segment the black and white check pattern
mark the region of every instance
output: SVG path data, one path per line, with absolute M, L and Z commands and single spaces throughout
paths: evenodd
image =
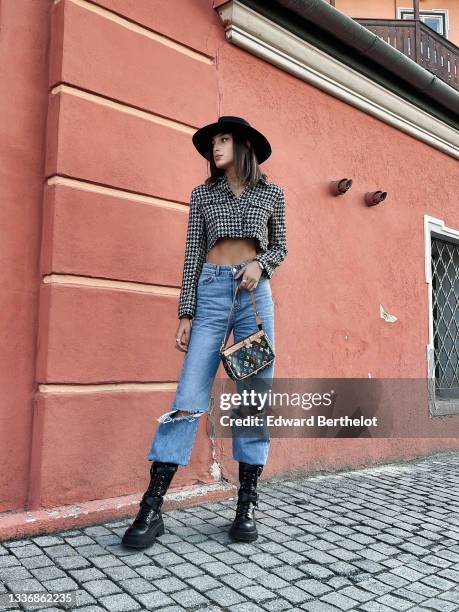
M 191 319 L 195 315 L 197 284 L 208 252 L 220 237 L 254 238 L 258 241 L 257 255 L 254 259 L 260 261 L 264 267 L 263 273 L 270 279 L 275 269 L 284 259 L 288 253 L 286 244 L 285 209 L 284 191 L 281 187 L 262 177 L 255 187 L 246 187 L 239 197 L 234 196 L 225 174 L 212 184 L 202 184 L 192 189 L 191 193 L 182 282 L 178 310 L 178 318 L 188 315 Z

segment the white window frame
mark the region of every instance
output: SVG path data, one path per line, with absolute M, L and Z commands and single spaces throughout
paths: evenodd
M 459 399 L 446 399 L 435 397 L 435 373 L 434 350 L 433 337 L 434 339 L 433 322 L 433 303 L 432 280 L 431 249 L 431 242 L 433 237 L 446 239 L 459 245 L 459 230 L 454 229 L 446 226 L 444 220 L 432 217 L 428 215 L 424 215 L 425 266 L 425 276 L 428 287 L 428 333 L 429 335 L 427 349 L 427 371 L 429 391 L 429 410 L 430 416 L 446 416 L 459 414 Z
M 420 15 L 436 15 L 434 14 L 444 15 L 445 32 L 439 35 L 446 37 L 444 38 L 449 39 L 449 13 L 448 9 L 420 9 Z M 402 20 L 402 12 L 408 12 L 413 13 L 414 18 L 414 11 L 412 6 L 410 7 L 397 7 L 397 19 Z

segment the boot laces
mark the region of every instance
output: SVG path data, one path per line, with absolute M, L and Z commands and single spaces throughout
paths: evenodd
M 257 480 L 263 470 L 263 466 L 259 465 L 254 468 L 242 470 L 240 486 L 238 494 L 238 500 L 236 510 L 236 516 L 251 518 L 254 508 L 259 506 L 258 505 Z
M 149 485 L 140 502 L 140 509 L 135 520 L 136 523 L 148 522 L 151 518 L 153 516 L 158 513 L 163 502 L 163 498 L 167 490 L 173 475 L 176 472 L 167 471 L 163 469 L 159 469 L 156 471 L 154 464 L 151 469 L 151 479 Z

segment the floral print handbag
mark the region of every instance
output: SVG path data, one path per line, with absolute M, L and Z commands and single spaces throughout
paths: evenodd
M 259 372 L 271 364 L 275 357 L 274 350 L 270 340 L 263 328 L 262 318 L 258 312 L 253 291 L 249 292 L 253 303 L 258 331 L 250 335 L 229 347 L 224 348 L 228 339 L 228 328 L 230 319 L 234 306 L 235 299 L 240 285 L 237 285 L 234 296 L 223 341 L 220 348 L 220 356 L 225 370 L 230 378 L 234 380 L 241 380 L 249 377 Z

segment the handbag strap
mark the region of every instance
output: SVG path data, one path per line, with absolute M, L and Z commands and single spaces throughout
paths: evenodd
M 220 352 L 226 344 L 229 335 L 228 331 L 231 315 L 233 310 L 238 289 L 240 288 L 240 284 L 238 284 L 234 292 L 233 300 L 231 308 L 228 317 L 226 329 L 224 338 L 220 348 Z M 251 297 L 253 306 L 255 313 L 256 322 L 259 330 L 263 330 L 263 323 L 262 318 L 257 309 L 254 293 L 253 291 L 249 291 Z

